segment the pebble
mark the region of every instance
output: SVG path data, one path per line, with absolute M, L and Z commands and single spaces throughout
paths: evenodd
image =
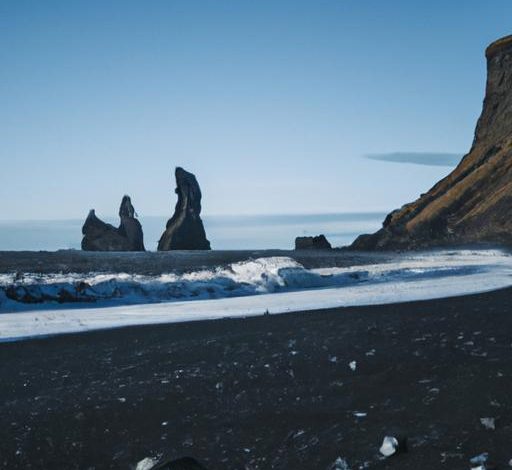
M 483 417 L 485 418 L 480 418 L 480 421 L 483 427 L 488 430 L 495 430 L 495 418 L 489 417 Z

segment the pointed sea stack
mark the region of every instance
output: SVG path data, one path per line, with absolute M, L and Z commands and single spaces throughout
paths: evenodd
M 175 191 L 178 196 L 178 200 L 175 209 L 174 215 L 167 221 L 166 228 L 159 241 L 158 246 L 158 251 L 181 250 L 210 250 L 210 242 L 207 240 L 205 230 L 200 216 L 201 208 L 201 199 L 202 197 L 199 185 L 194 175 L 184 170 L 178 166 L 175 170 L 176 187 Z
M 94 208 L 90 211 L 86 220 L 82 228 L 83 239 L 82 240 L 82 250 L 89 251 L 145 251 L 143 240 L 143 231 L 140 223 L 136 218 L 135 211 L 129 196 L 125 195 L 122 200 L 119 211 L 120 221 L 120 226 L 117 228 L 99 219 L 95 214 Z
M 477 123 L 472 148 L 455 169 L 419 199 L 392 212 L 386 218 L 381 229 L 372 235 L 360 235 L 350 248 L 363 250 L 414 249 L 426 247 L 480 243 L 493 243 L 512 244 L 512 36 L 507 36 L 491 44 L 486 50 L 487 66 L 487 84 L 482 113 Z

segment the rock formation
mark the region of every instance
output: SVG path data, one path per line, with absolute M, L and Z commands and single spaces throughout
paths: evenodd
M 120 226 L 117 228 L 99 219 L 95 214 L 94 208 L 90 211 L 82 228 L 83 239 L 82 240 L 82 250 L 89 251 L 145 251 L 143 240 L 143 232 L 140 222 L 136 219 L 136 215 L 129 196 L 125 195 L 122 200 L 119 211 L 120 221 Z
M 311 236 L 303 237 L 297 237 L 295 240 L 295 250 L 319 249 L 328 250 L 332 249 L 331 245 L 324 235 L 322 233 L 321 235 L 312 237 Z
M 512 36 L 507 36 L 491 44 L 486 50 L 487 66 L 487 84 L 482 113 L 477 123 L 471 150 L 451 173 L 418 199 L 389 214 L 384 221 L 382 229 L 371 235 L 361 235 L 350 247 L 356 249 L 412 249 L 432 246 L 455 245 L 485 242 L 511 244 L 512 238 Z
M 202 220 L 200 216 L 201 208 L 201 193 L 199 185 L 194 175 L 184 170 L 183 168 L 177 167 L 175 171 L 176 187 L 175 191 L 178 196 L 178 200 L 175 209 L 174 215 L 167 221 L 166 228 L 159 241 L 158 246 L 158 251 L 181 250 L 210 250 L 210 243 L 207 239 Z

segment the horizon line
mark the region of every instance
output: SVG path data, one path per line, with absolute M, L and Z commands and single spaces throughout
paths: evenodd
M 293 212 L 271 213 L 254 213 L 246 214 L 234 213 L 224 214 L 220 213 L 206 214 L 201 214 L 201 218 L 220 217 L 274 217 L 305 216 L 323 216 L 346 215 L 385 215 L 394 209 L 383 209 L 381 210 L 355 211 L 340 211 L 318 212 Z M 81 218 L 75 217 L 64 217 L 60 218 L 5 218 L 7 219 L 0 218 L 0 223 L 11 222 L 48 222 L 71 221 L 85 221 L 86 217 Z M 139 216 L 136 218 L 168 218 L 172 217 L 172 214 L 167 215 L 157 214 L 148 214 L 150 215 Z M 119 219 L 119 215 L 101 215 L 101 217 L 108 219 Z

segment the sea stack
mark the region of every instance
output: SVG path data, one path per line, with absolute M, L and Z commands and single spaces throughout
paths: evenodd
M 331 250 L 332 246 L 326 238 L 325 235 L 321 234 L 322 235 L 314 236 L 296 237 L 295 242 L 295 250 Z
M 129 196 L 125 195 L 122 200 L 119 210 L 120 224 L 118 228 L 104 222 L 97 217 L 94 208 L 90 211 L 82 228 L 83 239 L 81 244 L 82 250 L 89 251 L 145 251 L 143 240 L 143 231 L 140 223 L 136 218 L 135 211 Z
M 385 218 L 382 229 L 372 235 L 360 235 L 350 248 L 363 250 L 386 249 L 413 249 L 426 247 L 480 243 L 512 244 L 512 36 L 507 36 L 492 43 L 486 50 L 487 68 L 487 84 L 482 113 L 477 123 L 471 150 L 451 173 L 418 199 L 392 212 Z
M 201 210 L 201 191 L 195 176 L 178 166 L 175 170 L 176 187 L 175 191 L 178 196 L 178 200 L 175 209 L 174 215 L 167 221 L 166 228 L 159 241 L 158 246 L 158 251 L 181 250 L 210 250 L 210 242 L 207 240 L 205 230 L 200 216 Z

